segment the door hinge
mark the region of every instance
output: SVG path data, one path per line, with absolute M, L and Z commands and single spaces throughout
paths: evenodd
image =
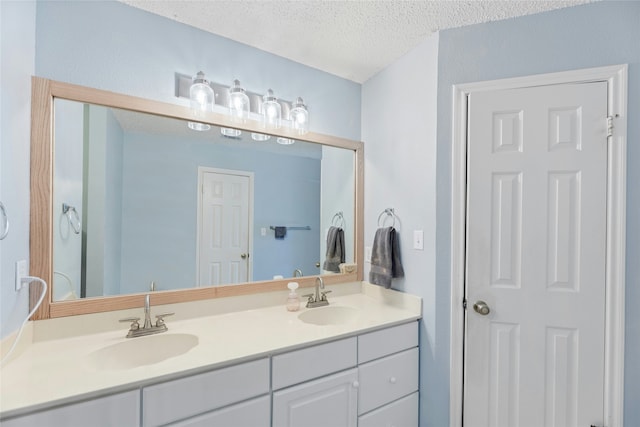
M 613 136 L 614 126 L 614 118 L 618 118 L 620 116 L 617 114 L 614 116 L 607 116 L 606 120 L 607 134 L 607 138 L 611 137 Z
M 607 137 L 609 137 L 613 136 L 613 129 L 614 127 L 613 122 L 613 118 L 612 116 L 608 116 L 606 119 L 607 131 Z
M 468 299 L 464 298 L 462 303 L 463 309 L 467 310 L 465 309 L 467 309 L 467 300 Z

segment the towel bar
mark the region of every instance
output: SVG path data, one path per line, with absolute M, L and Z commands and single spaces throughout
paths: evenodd
M 284 227 L 288 230 L 311 230 L 311 227 L 309 226 L 286 226 Z M 272 230 L 275 230 L 276 226 L 270 226 L 271 231 Z

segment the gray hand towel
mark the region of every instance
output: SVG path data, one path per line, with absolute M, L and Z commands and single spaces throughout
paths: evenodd
M 371 268 L 369 278 L 370 283 L 383 286 L 387 289 L 391 287 L 392 278 L 404 277 L 404 271 L 400 259 L 399 242 L 396 230 L 392 227 L 379 228 L 376 232 L 372 249 L 371 260 Z
M 334 272 L 339 272 L 339 264 L 344 263 L 345 262 L 344 239 L 344 231 L 340 228 L 333 226 L 331 226 L 328 231 L 327 235 L 326 254 L 326 258 L 323 265 L 323 270 Z

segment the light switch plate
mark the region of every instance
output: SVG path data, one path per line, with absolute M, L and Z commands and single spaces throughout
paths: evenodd
M 423 250 L 424 248 L 424 244 L 423 240 L 424 236 L 423 230 L 414 230 L 413 235 L 413 248 L 417 250 Z

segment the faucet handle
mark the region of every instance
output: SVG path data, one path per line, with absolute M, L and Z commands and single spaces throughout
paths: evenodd
M 314 294 L 304 294 L 306 295 L 302 295 L 302 297 L 306 297 L 308 298 L 308 302 L 314 302 Z
M 162 326 L 164 323 L 164 317 L 170 316 L 176 314 L 172 312 L 168 312 L 170 313 L 164 313 L 155 315 L 156 319 L 156 326 Z
M 326 301 L 327 299 L 326 294 L 333 292 L 330 290 L 326 290 L 328 291 L 323 291 L 319 292 L 321 293 L 321 299 L 322 301 Z
M 140 318 L 141 317 L 130 317 L 128 318 L 120 319 L 119 322 L 131 322 L 130 329 L 131 330 L 136 330 L 140 328 L 139 322 Z

